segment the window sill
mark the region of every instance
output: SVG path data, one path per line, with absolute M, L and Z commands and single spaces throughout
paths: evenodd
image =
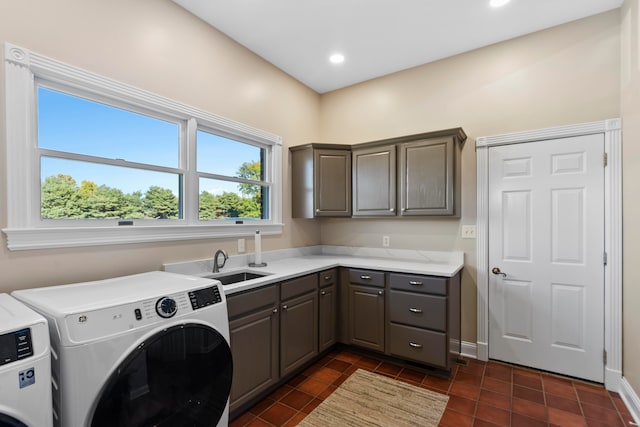
M 7 248 L 12 251 L 74 247 L 96 246 L 186 240 L 245 237 L 254 235 L 256 230 L 260 230 L 262 235 L 277 235 L 282 234 L 283 224 L 239 224 L 237 225 L 213 225 L 191 226 L 182 225 L 172 226 L 102 227 L 78 228 L 38 228 L 18 229 L 6 228 L 2 230 L 7 237 Z

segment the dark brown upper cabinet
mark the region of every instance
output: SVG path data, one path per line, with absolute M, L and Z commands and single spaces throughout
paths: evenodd
M 351 154 L 350 147 L 346 146 L 322 144 L 311 144 L 290 148 L 292 167 L 292 218 L 334 217 L 351 217 Z
M 353 166 L 353 217 L 390 216 L 459 216 L 461 200 L 461 150 L 467 136 L 460 127 L 436 132 L 431 132 L 377 141 L 352 146 Z
M 461 141 L 462 137 L 451 135 L 447 136 L 423 138 L 399 144 L 399 191 L 400 215 L 405 216 L 433 215 L 444 216 L 459 216 L 461 200 Z
M 297 218 L 334 217 L 362 217 L 459 216 L 461 204 L 461 149 L 467 137 L 461 127 L 346 146 L 342 145 L 312 144 L 290 148 L 292 165 L 292 217 Z
M 353 189 L 353 216 L 396 216 L 396 148 L 394 144 L 372 147 L 353 148 L 352 153 L 353 165 L 352 169 Z

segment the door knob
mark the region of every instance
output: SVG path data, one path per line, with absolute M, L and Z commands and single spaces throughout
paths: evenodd
M 495 266 L 492 270 L 492 273 L 496 275 L 503 275 L 501 276 L 505 277 L 508 275 L 502 272 L 501 272 L 500 268 L 496 267 Z

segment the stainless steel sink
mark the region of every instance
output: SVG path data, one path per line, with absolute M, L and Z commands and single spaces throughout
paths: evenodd
M 263 277 L 269 274 L 258 273 L 247 271 L 236 271 L 236 272 L 224 274 L 225 273 L 221 273 L 213 274 L 206 277 L 218 280 L 224 285 L 227 285 L 258 278 Z

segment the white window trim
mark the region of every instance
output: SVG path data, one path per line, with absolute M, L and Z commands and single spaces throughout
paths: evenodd
M 20 250 L 88 246 L 198 239 L 225 238 L 253 235 L 257 229 L 264 235 L 282 234 L 282 137 L 174 101 L 154 94 L 51 59 L 5 42 L 6 171 L 7 175 L 7 228 L 2 229 L 6 236 L 9 250 Z M 99 96 L 118 99 L 136 106 L 187 120 L 187 132 L 194 132 L 198 124 L 244 139 L 266 145 L 271 159 L 271 164 L 267 171 L 268 181 L 272 182 L 269 220 L 244 220 L 242 224 L 227 222 L 223 224 L 198 221 L 193 215 L 177 224 L 145 224 L 130 226 L 99 226 L 47 227 L 28 214 L 36 209 L 39 213 L 39 198 L 35 193 L 40 187 L 38 157 L 34 153 L 37 146 L 37 132 L 35 126 L 35 83 L 36 77 L 89 91 Z

